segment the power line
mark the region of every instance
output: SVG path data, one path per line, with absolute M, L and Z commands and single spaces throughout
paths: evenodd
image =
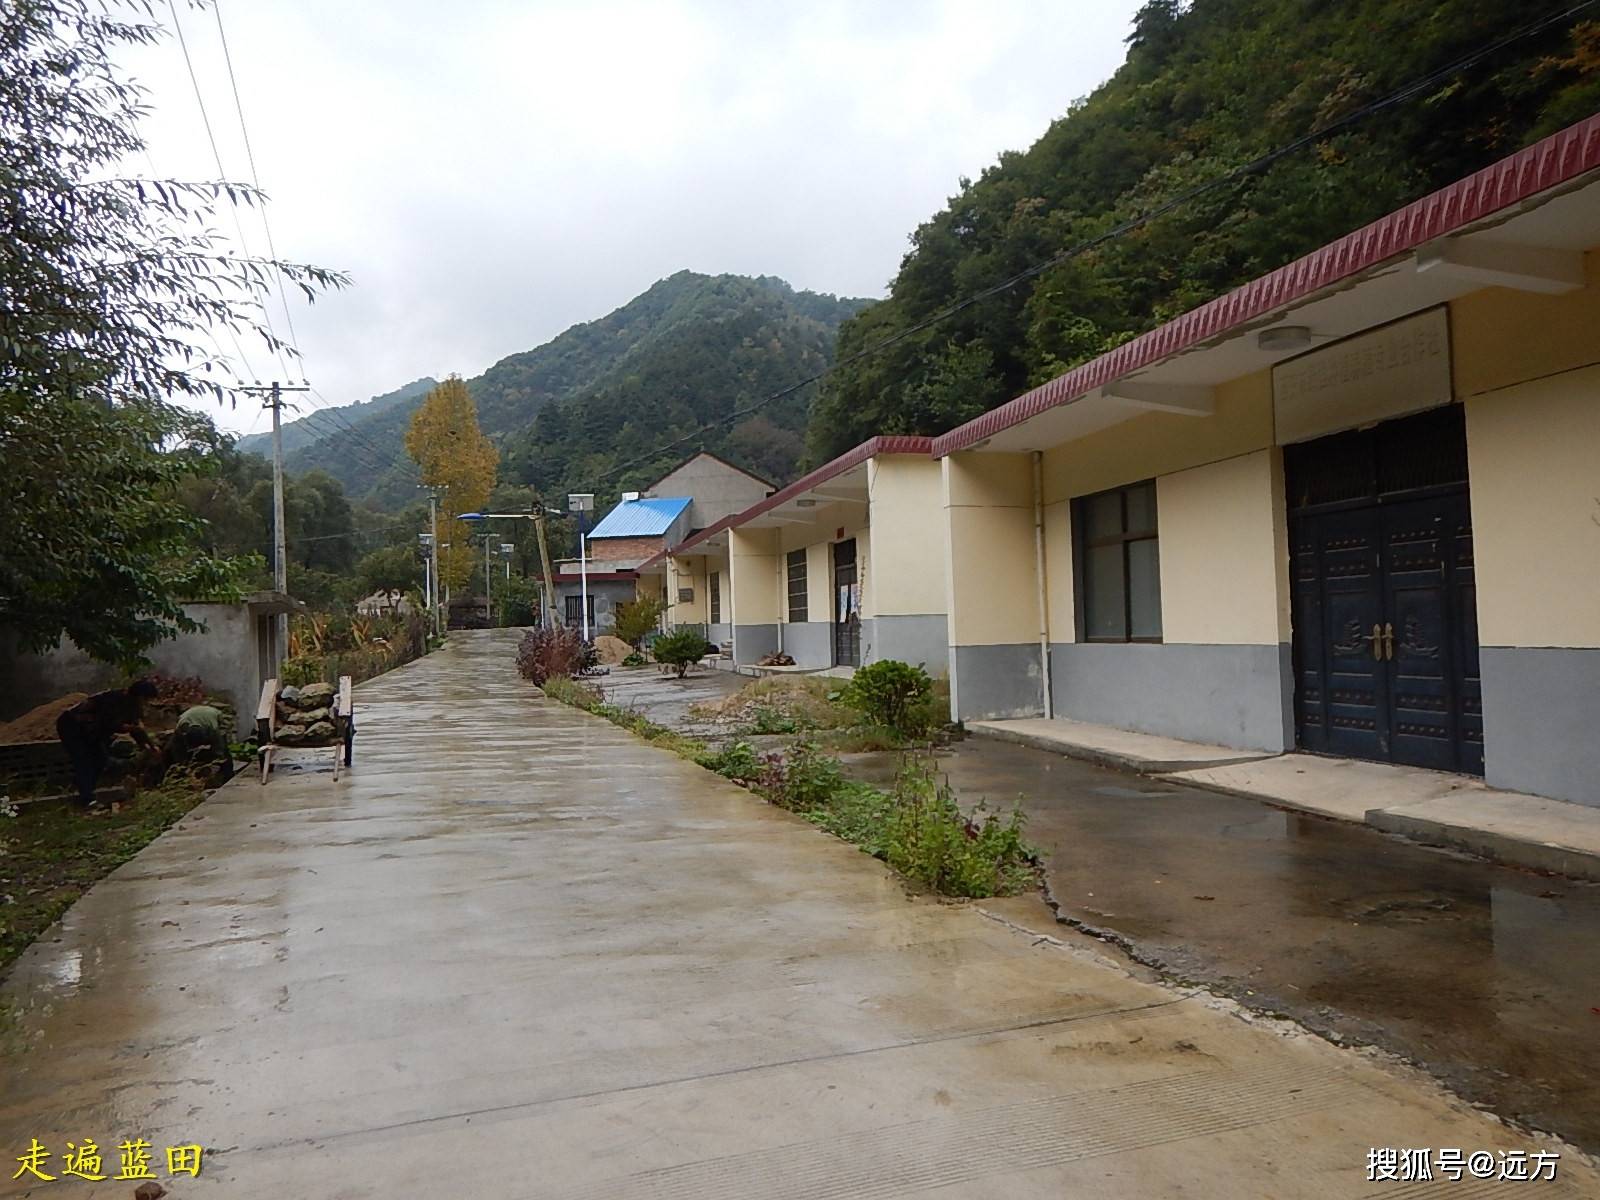
M 219 183 L 226 188 L 227 176 L 184 33 L 176 11 L 174 0 L 167 0 L 169 11 L 190 79 L 218 175 Z M 268 308 L 258 300 L 263 318 L 273 342 L 272 348 L 286 377 L 290 375 Z M 251 257 L 248 242 L 238 215 L 237 206 L 230 196 L 228 205 L 239 239 L 241 249 L 247 257 Z
M 328 420 L 328 411 L 314 407 L 310 411 L 302 410 L 301 418 L 320 441 L 330 441 L 338 439 L 346 443 L 346 448 L 360 466 L 380 474 L 388 473 L 398 465 L 394 461 L 380 457 L 378 451 L 360 439 L 351 437 L 348 430 Z
M 252 182 L 258 193 L 263 191 L 253 152 L 236 77 L 220 11 L 220 0 L 213 0 L 212 5 L 245 149 Z M 289 341 L 297 357 L 303 358 L 299 349 L 291 311 L 286 298 L 281 271 L 274 270 L 273 274 L 289 334 Z M 269 256 L 275 264 L 278 260 L 266 205 L 264 200 L 258 206 L 267 242 Z
M 1414 80 L 1388 94 L 1213 179 L 1189 189 L 1148 210 L 990 286 L 961 299 L 927 317 L 745 407 L 740 408 L 646 454 L 623 463 L 595 478 L 600 484 L 725 425 L 729 425 L 819 381 L 843 367 L 867 359 L 970 308 L 1089 251 L 1113 241 L 1205 195 L 1257 173 L 1286 156 L 1347 127 L 1405 101 L 1450 76 L 1477 64 L 1487 57 L 1595 6 L 1600 0 L 1585 0 L 1529 23 Z

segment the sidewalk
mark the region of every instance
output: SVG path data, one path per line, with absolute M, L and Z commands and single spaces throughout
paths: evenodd
M 1600 881 L 1600 808 L 1494 789 L 1472 777 L 1406 767 L 1297 753 L 1270 756 L 1062 719 L 1023 719 L 968 722 L 967 729 L 974 734 L 1010 741 L 1125 770 L 1264 801 L 1277 806 L 1365 824 L 1428 844 L 1464 850 L 1507 864 Z

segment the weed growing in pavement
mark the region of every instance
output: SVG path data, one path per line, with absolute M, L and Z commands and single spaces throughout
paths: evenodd
M 1037 854 L 1023 839 L 1023 813 L 1015 807 L 1007 820 L 986 812 L 981 804 L 971 817 L 963 813 L 949 784 L 939 780 L 931 762 L 907 760 L 894 784 L 893 801 L 883 835 L 884 858 L 893 868 L 939 893 L 977 898 L 1016 893 L 1036 878 Z

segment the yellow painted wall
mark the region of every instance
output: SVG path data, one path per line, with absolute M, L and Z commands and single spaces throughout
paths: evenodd
M 1274 438 L 1270 371 L 1259 371 L 1216 387 L 1214 415 L 1198 416 L 1151 412 L 1045 451 L 1043 488 L 1045 503 L 1086 495 L 1272 446 Z
M 1465 400 L 1480 643 L 1487 646 L 1600 647 L 1600 366 L 1592 366 L 1469 397 Z M 1590 326 L 1591 356 L 1600 357 L 1600 323 Z
M 945 540 L 939 526 L 943 508 L 942 467 L 930 458 L 907 455 L 893 455 L 874 458 L 868 463 L 871 531 L 874 548 L 865 590 L 871 598 L 871 615 L 923 615 L 944 613 L 946 604 Z
M 705 623 L 707 599 L 703 567 L 704 560 L 698 557 L 669 557 L 667 579 L 668 619 L 670 627 Z M 679 590 L 685 587 L 693 588 L 694 601 L 686 602 L 678 600 Z
M 729 585 L 723 599 L 731 604 L 731 614 L 724 617 L 742 625 L 775 624 L 780 620 L 781 606 L 777 567 L 781 557 L 778 552 L 778 529 L 750 529 L 737 527 L 729 530 Z
M 1287 550 L 1280 452 L 1271 448 L 1157 478 L 1157 496 L 1163 640 L 1169 643 L 1274 645 L 1288 639 L 1289 616 Z
M 1068 643 L 1076 640 L 1072 519 L 1070 501 L 1061 500 L 1044 507 L 1045 549 L 1049 634 L 1051 643 Z
M 1600 361 L 1600 250 L 1591 250 L 1585 257 L 1587 287 L 1564 295 L 1547 295 L 1491 287 L 1463 296 L 1450 304 L 1454 382 L 1457 397 L 1469 397 Z
M 1027 454 L 964 452 L 943 459 L 948 547 L 948 608 L 953 645 L 999 645 L 1037 642 L 1038 618 L 1032 502 L 1032 468 Z

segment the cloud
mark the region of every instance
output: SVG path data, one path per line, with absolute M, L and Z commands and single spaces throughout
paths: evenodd
M 797 286 L 850 295 L 881 295 L 905 251 L 907 235 L 1004 150 L 1024 148 L 1118 66 L 1135 1 L 1066 4 L 1029 0 L 769 5 L 702 0 L 596 0 L 587 4 L 468 0 L 446 5 L 409 0 L 279 0 L 263 5 L 224 0 L 222 13 L 279 254 L 349 271 L 356 286 L 310 306 L 290 297 L 307 373 L 330 402 L 351 403 L 423 375 L 474 374 L 502 356 L 543 342 L 573 323 L 601 316 L 676 269 L 781 275 Z M 153 167 L 164 176 L 213 177 L 216 172 L 182 57 L 174 41 L 126 57 L 157 106 L 148 126 Z M 249 174 L 213 13 L 178 7 L 226 171 L 238 179 Z M 257 217 L 241 217 L 252 251 L 266 248 Z M 276 374 L 266 353 L 248 349 L 257 374 Z M 242 429 L 255 414 L 220 414 L 223 425 Z

